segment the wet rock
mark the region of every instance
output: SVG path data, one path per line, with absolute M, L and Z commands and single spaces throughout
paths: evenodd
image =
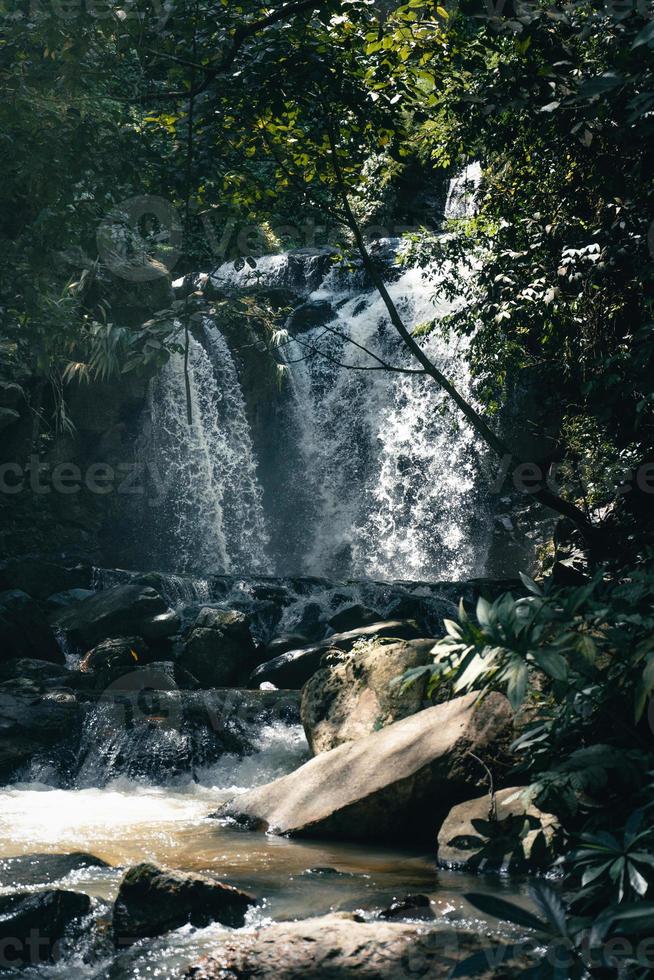
M 256 660 L 256 650 L 248 625 L 247 617 L 242 612 L 204 607 L 200 612 L 186 640 L 179 662 L 207 688 L 235 685 L 245 681 Z
M 107 639 L 89 651 L 80 662 L 79 669 L 84 673 L 89 673 L 94 671 L 121 668 L 131 668 L 147 659 L 148 648 L 141 637 L 125 637 L 116 639 Z
M 294 310 L 287 320 L 286 327 L 294 336 L 313 328 L 328 323 L 334 319 L 335 313 L 330 302 L 323 300 L 306 301 Z
M 245 892 L 207 877 L 162 870 L 155 865 L 144 863 L 130 869 L 122 880 L 114 907 L 113 918 L 114 939 L 117 945 L 129 945 L 142 937 L 159 935 L 187 924 L 202 928 L 215 921 L 234 928 L 243 927 L 245 914 L 250 906 L 256 903 L 254 897 Z
M 311 641 L 315 641 L 323 638 L 327 630 L 327 623 L 324 610 L 320 603 L 316 602 L 307 602 L 302 609 L 301 615 L 295 626 L 296 631 L 305 636 Z
M 57 682 L 65 686 L 68 679 L 66 669 L 61 665 L 53 664 L 47 661 L 28 658 L 14 658 L 0 663 L 0 683 L 21 678 L 33 681 L 44 687 L 48 687 Z
M 266 661 L 281 655 L 291 650 L 295 650 L 310 645 L 309 638 L 302 634 L 295 633 L 289 634 L 282 634 L 267 644 L 263 652 Z
M 329 644 L 322 643 L 297 650 L 292 650 L 278 656 L 256 668 L 252 673 L 249 680 L 250 686 L 257 687 L 264 683 L 269 683 L 278 688 L 294 689 L 299 690 L 320 667 L 323 660 L 330 652 L 337 656 L 340 652 L 335 648 L 331 648 Z
M 75 872 L 84 871 L 91 868 L 107 868 L 111 866 L 93 855 L 83 852 L 73 852 L 66 854 L 36 853 L 0 859 L 0 884 L 6 885 L 12 883 L 16 885 L 29 886 L 47 884 L 57 881 Z
M 51 595 L 72 589 L 89 589 L 91 582 L 91 567 L 80 565 L 73 567 L 67 567 L 39 559 L 21 558 L 3 563 L 0 567 L 0 589 L 18 589 L 37 599 L 44 599 Z
M 291 774 L 235 798 L 218 811 L 218 816 L 231 818 L 248 827 L 297 836 L 375 841 L 430 839 L 454 804 L 467 799 L 485 780 L 483 769 L 473 755 L 483 760 L 498 752 L 512 736 L 512 713 L 507 699 L 495 692 L 480 701 L 475 692 L 413 715 L 357 741 L 347 743 L 314 758 Z
M 350 650 L 358 640 L 392 637 L 399 639 L 412 639 L 419 638 L 421 632 L 413 621 L 392 621 L 380 622 L 343 633 L 334 634 L 322 642 L 296 650 L 291 650 L 261 665 L 254 670 L 250 678 L 250 686 L 255 687 L 264 682 L 273 683 L 277 688 L 301 688 L 320 667 L 324 656 L 333 650 Z
M 47 610 L 51 613 L 56 612 L 77 602 L 93 597 L 95 594 L 94 590 L 82 588 L 73 588 L 48 596 L 46 604 Z
M 427 921 L 436 919 L 431 905 L 431 901 L 427 895 L 418 894 L 416 895 L 407 895 L 401 900 L 394 901 L 387 909 L 382 910 L 379 917 L 385 921 L 390 921 L 408 919 L 419 919 Z
M 423 639 L 397 642 L 371 641 L 367 648 L 359 649 L 343 655 L 331 664 L 318 670 L 305 684 L 302 694 L 302 720 L 311 750 L 315 754 L 331 750 L 341 744 L 367 736 L 383 727 L 417 712 L 429 705 L 426 695 L 427 680 L 417 682 L 405 691 L 391 683 L 409 669 L 431 663 L 434 640 Z
M 385 613 L 390 617 L 400 619 L 412 619 L 416 622 L 425 635 L 440 637 L 445 634 L 443 619 L 452 619 L 456 621 L 458 617 L 458 611 L 457 604 L 445 598 L 411 595 L 397 597 L 387 608 Z
M 53 632 L 46 621 L 36 601 L 20 589 L 0 593 L 0 660 L 20 658 L 38 659 L 54 663 L 64 663 L 65 658 L 57 643 Z
M 88 896 L 73 891 L 53 890 L 27 894 L 16 894 L 0 896 L 0 967 L 9 967 L 20 964 L 37 965 L 57 958 L 58 946 L 66 931 L 74 920 L 89 914 L 91 902 Z
M 357 876 L 353 873 L 340 871 L 331 867 L 317 867 L 313 868 L 309 868 L 302 872 L 301 877 L 317 877 L 323 879 L 332 879 L 353 878 Z
M 117 637 L 142 636 L 146 641 L 169 636 L 175 633 L 179 627 L 179 620 L 163 599 L 153 588 L 136 584 L 126 584 L 103 590 L 92 597 L 62 610 L 51 617 L 51 625 L 66 632 L 73 642 L 87 649 L 108 638 Z
M 0 432 L 19 421 L 20 417 L 19 413 L 13 409 L 0 406 Z
M 489 794 L 458 804 L 450 811 L 438 834 L 438 862 L 442 867 L 473 871 L 485 871 L 500 870 L 518 872 L 533 870 L 543 870 L 551 866 L 555 858 L 553 845 L 560 828 L 556 817 L 542 812 L 532 804 L 526 803 L 523 797 L 524 790 L 514 787 L 497 791 L 493 805 Z
M 329 626 L 338 633 L 372 625 L 380 621 L 380 617 L 379 613 L 360 604 L 353 604 L 343 609 L 329 619 Z
M 50 749 L 77 727 L 80 715 L 80 705 L 72 692 L 44 692 L 34 681 L 20 679 L 0 684 L 0 778 L 8 780 L 37 753 Z
M 197 980 L 234 980 L 253 976 L 260 980 L 350 980 L 353 976 L 367 980 L 405 980 L 409 977 L 424 977 L 430 980 L 446 980 L 457 962 L 484 948 L 488 950 L 489 966 L 479 968 L 475 975 L 486 980 L 521 976 L 522 965 L 513 974 L 496 954 L 496 942 L 449 928 L 381 921 L 363 922 L 352 914 L 337 913 L 302 921 L 278 923 L 256 931 L 226 937 L 212 954 L 188 972 L 187 976 Z
M 25 398 L 25 394 L 23 389 L 18 383 L 4 381 L 0 381 L 0 407 L 9 408 L 16 408 Z

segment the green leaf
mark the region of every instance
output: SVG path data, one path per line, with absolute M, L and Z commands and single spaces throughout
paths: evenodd
M 488 627 L 491 625 L 490 618 L 491 607 L 487 600 L 480 596 L 477 603 L 476 612 L 477 619 L 482 627 Z
M 518 925 L 540 932 L 547 932 L 547 925 L 528 911 L 495 895 L 486 894 L 474 893 L 464 893 L 464 898 L 472 905 L 483 913 L 501 920 L 503 919 Z
M 583 82 L 579 90 L 579 96 L 584 97 L 591 98 L 611 91 L 624 83 L 624 78 L 616 73 L 608 72 L 602 75 L 587 79 Z
M 542 589 L 537 584 L 534 580 L 522 572 L 519 572 L 519 576 L 521 580 L 529 592 L 537 596 L 542 597 L 543 593 Z
M 531 653 L 536 664 L 547 674 L 553 679 L 558 681 L 562 681 L 566 680 L 568 673 L 567 663 L 561 655 L 551 650 L 539 650 Z
M 643 896 L 648 891 L 648 883 L 644 876 L 637 870 L 633 863 L 629 862 L 628 865 L 628 876 L 630 884 L 633 889 L 639 896 Z
M 527 689 L 529 672 L 526 663 L 515 660 L 507 669 L 503 674 L 508 680 L 506 695 L 514 711 L 517 711 L 523 703 Z
M 635 49 L 644 44 L 650 44 L 650 42 L 654 42 L 654 20 L 652 20 L 638 33 L 632 45 L 632 49 Z
M 449 974 L 449 978 L 466 977 L 477 977 L 488 974 L 489 969 L 498 967 L 524 952 L 524 947 L 519 945 L 494 946 L 492 950 L 481 950 L 467 957 L 455 966 Z
M 531 887 L 530 892 L 534 900 L 554 930 L 557 930 L 563 936 L 567 936 L 567 926 L 566 921 L 567 917 L 566 910 L 557 892 L 549 885 L 542 881 L 537 881 Z

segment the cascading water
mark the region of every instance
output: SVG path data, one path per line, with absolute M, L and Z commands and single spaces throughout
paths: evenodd
M 382 579 L 457 579 L 483 574 L 492 525 L 479 473 L 484 448 L 435 383 L 421 372 L 390 323 L 385 304 L 360 271 L 334 266 L 329 252 L 303 252 L 259 258 L 256 269 L 226 263 L 213 274 L 212 285 L 230 294 L 255 287 L 282 287 L 321 312 L 319 326 L 299 327 L 294 314 L 289 323 L 291 338 L 283 353 L 289 371 L 275 424 L 266 428 L 267 445 L 254 445 L 236 363 L 220 330 L 219 316 L 207 317 L 191 344 L 189 364 L 193 423 L 187 426 L 183 359 L 176 355 L 152 385 L 148 422 L 141 440 L 142 450 L 159 479 L 149 511 L 149 564 L 181 571 L 257 573 L 262 571 Z M 400 242 L 383 242 L 391 295 L 408 328 L 442 317 L 451 307 L 433 299 L 433 276 L 418 269 L 397 269 Z M 446 341 L 436 329 L 421 344 L 440 369 L 470 398 L 463 342 Z M 472 165 L 450 183 L 445 217 L 461 217 L 473 211 L 480 167 Z
M 394 579 L 465 577 L 482 571 L 486 547 L 482 501 L 478 492 L 477 467 L 480 449 L 474 434 L 453 416 L 433 381 L 415 372 L 418 365 L 404 349 L 391 325 L 381 297 L 373 290 L 363 293 L 335 271 L 311 299 L 330 303 L 335 312 L 333 321 L 296 337 L 290 352 L 296 415 L 302 422 L 302 440 L 311 494 L 308 510 L 315 528 L 305 570 L 312 573 Z M 430 299 L 430 287 L 420 270 L 408 270 L 387 287 L 409 329 L 447 312 Z M 460 350 L 449 346 L 435 332 L 424 347 L 434 362 L 466 393 L 468 383 Z M 397 370 L 385 370 L 375 357 Z
M 190 340 L 189 364 L 192 422 L 188 425 L 183 356 L 176 353 L 152 383 L 149 400 L 149 417 L 140 441 L 140 452 L 149 460 L 148 473 L 154 477 L 148 496 L 151 526 L 150 561 L 184 571 L 192 569 L 221 572 L 267 570 L 267 538 L 255 457 L 243 397 L 231 351 L 218 329 L 207 316 L 203 322 L 201 337 Z

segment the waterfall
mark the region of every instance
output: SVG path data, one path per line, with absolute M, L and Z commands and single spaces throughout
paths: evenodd
M 152 383 L 149 398 L 149 417 L 140 441 L 140 451 L 147 459 L 152 485 L 148 499 L 151 547 L 150 560 L 181 571 L 196 569 L 219 572 L 267 570 L 267 538 L 256 461 L 241 387 L 230 349 L 215 324 L 208 317 L 203 320 L 202 338 L 191 337 L 189 359 L 192 423 L 188 425 L 183 356 L 176 353 Z
M 336 314 L 331 322 L 297 336 L 290 354 L 294 396 L 310 490 L 306 518 L 315 525 L 306 561 L 306 572 L 389 579 L 460 578 L 482 572 L 487 546 L 484 502 L 479 493 L 478 468 L 481 448 L 472 430 L 456 416 L 432 380 L 422 375 L 385 371 L 368 351 L 394 367 L 409 371 L 418 367 L 389 323 L 386 308 L 376 291 L 363 292 L 335 272 L 311 298 L 330 303 Z M 448 311 L 444 304 L 433 304 L 432 288 L 423 272 L 411 268 L 389 285 L 389 292 L 410 329 Z M 463 358 L 463 344 L 446 343 L 435 331 L 423 346 L 435 363 L 469 396 L 469 384 Z
M 190 369 L 193 423 L 187 426 L 182 356 L 175 355 L 151 387 L 149 417 L 140 450 L 153 465 L 160 484 L 144 521 L 150 561 L 176 571 L 295 574 L 390 580 L 459 579 L 483 574 L 489 545 L 491 522 L 480 472 L 485 447 L 432 380 L 423 374 L 392 326 L 384 302 L 360 270 L 334 264 L 330 250 L 303 251 L 264 257 L 238 268 L 226 262 L 211 275 L 213 285 L 232 294 L 255 288 L 283 288 L 296 296 L 296 308 L 288 323 L 291 338 L 283 353 L 288 369 L 286 387 L 260 445 L 254 445 L 237 369 L 217 318 L 205 317 L 201 331 L 191 340 Z M 379 254 L 387 267 L 388 290 L 409 329 L 446 315 L 452 305 L 434 298 L 434 271 L 398 267 L 400 241 L 380 242 Z M 468 399 L 473 398 L 465 362 L 465 340 L 445 339 L 437 328 L 421 341 L 427 354 Z M 444 217 L 462 217 L 472 212 L 481 174 L 475 163 L 451 182 Z

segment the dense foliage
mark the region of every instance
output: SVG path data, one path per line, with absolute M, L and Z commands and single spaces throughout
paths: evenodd
M 157 367 L 184 342 L 189 304 L 153 300 L 140 322 L 126 322 L 118 296 L 139 281 L 117 275 L 104 229 L 108 218 L 116 254 L 130 260 L 141 250 L 151 272 L 211 270 L 226 258 L 250 263 L 255 294 L 257 255 L 287 246 L 330 244 L 347 257 L 368 240 L 365 228 L 411 225 L 404 261 L 439 271 L 432 288 L 462 301 L 445 321 L 420 325 L 413 343 L 434 329 L 466 336 L 482 421 L 500 434 L 510 408 L 523 417 L 526 448 L 515 454 L 556 470 L 557 490 L 597 533 L 579 585 L 532 586 L 529 597 L 507 596 L 452 625 L 438 649 L 432 680 L 461 690 L 500 688 L 524 711 L 525 728 L 515 747 L 519 775 L 564 821 L 570 848 L 565 865 L 576 939 L 603 908 L 606 934 L 618 924 L 645 933 L 652 920 L 631 914 L 634 899 L 651 896 L 652 844 L 643 815 L 652 802 L 646 774 L 654 767 L 648 713 L 654 682 L 651 465 L 654 461 L 654 319 L 652 312 L 654 245 L 654 9 L 651 3 L 556 2 L 435 4 L 426 0 L 288 0 L 284 2 L 189 0 L 77 3 L 1 0 L 0 376 L 22 379 L 38 416 L 44 384 L 53 390 L 54 426 L 65 427 L 67 386 Z M 442 229 L 410 200 L 414 185 L 436 188 L 471 161 L 480 161 L 483 175 L 474 211 Z M 129 202 L 145 194 L 165 203 L 176 220 L 130 222 Z

